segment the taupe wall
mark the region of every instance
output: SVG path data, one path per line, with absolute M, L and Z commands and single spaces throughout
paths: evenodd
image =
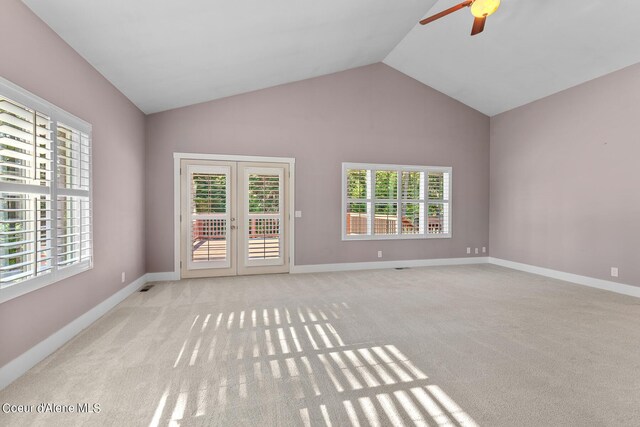
M 640 97 L 640 64 L 631 67 L 491 118 L 491 213 L 490 218 L 491 256 L 592 277 L 640 285 Z M 618 280 L 610 277 L 611 266 L 620 268 Z
M 303 217 L 296 220 L 296 265 L 369 261 L 378 261 L 377 250 L 383 250 L 385 260 L 465 257 L 467 246 L 477 247 L 488 246 L 489 118 L 381 63 L 357 69 L 152 115 L 147 118 L 147 267 L 150 272 L 173 271 L 173 152 L 185 152 L 296 157 L 296 210 L 303 210 Z M 433 240 L 341 242 L 341 165 L 343 161 L 382 163 L 453 166 L 453 238 Z
M 126 272 L 128 283 L 145 273 L 144 246 L 144 149 L 145 119 L 142 113 L 18 0 L 3 0 L 0 15 L 0 40 L 4 40 L 0 65 L 0 75 L 92 124 L 93 130 L 94 247 L 95 269 L 9 301 L 0 305 L 0 366 L 5 364 L 122 288 L 120 277 L 122 271 Z
M 482 114 L 381 64 L 152 115 L 145 119 L 144 115 L 18 0 L 3 0 L 0 18 L 0 39 L 13 41 L 3 44 L 0 75 L 93 124 L 95 269 L 0 305 L 0 367 L 121 289 L 120 272 L 126 272 L 128 283 L 146 272 L 173 271 L 173 152 L 186 152 L 296 157 L 296 207 L 304 216 L 296 221 L 296 263 L 300 265 L 378 260 L 376 252 L 383 249 L 385 260 L 464 257 L 466 247 L 490 247 L 494 257 L 640 286 L 640 166 L 640 119 L 640 64 L 489 119 Z M 344 242 L 340 240 L 340 174 L 343 161 L 453 166 L 453 238 L 433 240 Z M 608 277 L 611 265 L 620 268 L 619 280 Z

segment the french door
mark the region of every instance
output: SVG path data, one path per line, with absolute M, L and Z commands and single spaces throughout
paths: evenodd
M 289 272 L 288 224 L 288 205 L 289 165 L 284 163 L 223 162 L 205 160 L 181 160 L 181 277 L 188 278 Z

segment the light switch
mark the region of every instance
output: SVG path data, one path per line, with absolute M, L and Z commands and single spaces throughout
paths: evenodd
M 296 210 L 295 213 L 295 217 L 297 218 L 301 218 L 302 216 L 302 211 L 300 211 Z

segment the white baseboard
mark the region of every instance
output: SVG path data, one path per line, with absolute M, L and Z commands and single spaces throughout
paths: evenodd
M 410 260 L 385 261 L 350 263 L 321 264 L 307 265 L 297 265 L 292 268 L 291 273 L 307 273 L 330 272 L 381 269 L 419 267 L 455 265 L 484 264 L 488 263 L 488 257 L 467 257 L 465 258 L 452 258 L 432 259 Z
M 14 381 L 70 340 L 105 314 L 114 307 L 140 288 L 149 281 L 147 273 L 96 306 L 51 335 L 5 365 L 0 368 L 0 391 Z
M 636 297 L 640 297 L 640 287 L 626 284 L 599 279 L 550 269 L 511 261 L 492 257 L 489 257 L 489 263 L 513 269 L 544 276 L 560 280 L 582 285 Z

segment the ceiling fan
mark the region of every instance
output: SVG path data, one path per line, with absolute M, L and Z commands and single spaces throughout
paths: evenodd
M 471 36 L 475 35 L 483 31 L 487 17 L 495 12 L 498 8 L 500 4 L 500 0 L 468 0 L 420 21 L 420 24 L 425 25 L 466 7 L 470 7 L 471 14 L 474 16 L 474 21 L 471 33 Z

